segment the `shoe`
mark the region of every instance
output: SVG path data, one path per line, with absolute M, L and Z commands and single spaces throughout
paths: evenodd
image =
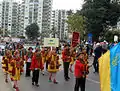
M 12 77 L 11 80 L 12 81 L 14 81 Z
M 20 91 L 18 87 L 16 87 L 16 91 Z
M 16 89 L 16 86 L 14 84 L 13 88 Z
M 52 80 L 49 80 L 49 82 L 52 82 Z
M 5 82 L 8 83 L 8 79 L 5 79 Z
M 65 78 L 65 81 L 69 81 L 69 79 L 67 78 Z
M 39 87 L 39 84 L 34 84 L 38 87 Z
M 73 73 L 72 69 L 70 69 L 70 72 Z
M 32 85 L 34 85 L 34 82 L 32 82 Z
M 68 81 L 70 78 L 71 77 L 67 77 Z
M 59 83 L 56 81 L 52 83 L 57 84 Z

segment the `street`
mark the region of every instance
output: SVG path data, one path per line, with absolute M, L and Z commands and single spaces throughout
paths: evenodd
M 60 84 L 55 84 L 48 82 L 48 74 L 49 73 L 45 72 L 45 76 L 44 77 L 41 73 L 40 76 L 39 82 L 40 86 L 41 87 L 32 86 L 32 84 L 31 77 L 26 78 L 24 75 L 24 73 L 21 77 L 21 79 L 19 83 L 20 87 L 20 91 L 74 91 L 74 86 L 75 82 L 74 78 L 75 80 L 73 73 L 70 73 L 70 78 L 71 78 L 67 83 L 64 79 L 64 76 L 62 66 L 61 68 L 62 70 L 57 73 L 57 79 L 59 83 Z M 99 82 L 99 78 L 98 74 L 94 74 L 93 72 L 93 68 L 94 67 L 90 68 L 90 73 L 87 79 L 86 84 L 86 91 L 100 91 Z M 2 71 L 0 71 L 0 81 L 1 79 L 0 87 L 0 91 L 14 91 L 14 88 L 13 90 L 12 85 L 10 81 L 9 82 L 8 84 L 5 83 L 3 79 L 4 77 L 4 73 L 3 75 Z M 90 59 L 90 65 L 92 62 L 91 60 L 93 59 Z

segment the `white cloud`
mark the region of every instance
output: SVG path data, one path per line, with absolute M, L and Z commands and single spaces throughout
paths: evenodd
M 68 9 L 66 10 L 71 9 L 77 10 L 75 9 L 81 9 L 83 2 L 83 0 L 53 0 L 53 9 Z

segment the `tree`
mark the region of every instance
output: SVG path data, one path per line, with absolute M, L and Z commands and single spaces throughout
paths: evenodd
M 69 16 L 68 17 L 67 24 L 68 22 L 69 32 L 80 32 L 81 36 L 82 37 L 85 31 L 85 17 L 84 17 L 81 15 L 74 13 L 76 14 L 73 14 Z
M 108 31 L 109 29 L 109 27 L 113 27 L 116 26 L 117 23 L 120 15 L 120 6 L 118 2 L 116 1 L 118 0 L 112 0 L 114 1 L 108 0 L 84 0 L 85 2 L 81 11 L 81 14 L 87 18 L 87 27 L 86 25 L 87 31 L 88 33 L 92 33 L 93 35 L 94 40 L 97 39 L 98 41 L 99 36 L 104 36 L 104 33 Z
M 27 36 L 30 40 L 33 40 L 38 38 L 40 33 L 39 30 L 39 26 L 35 23 L 34 23 L 30 25 L 25 28 L 26 32 L 25 32 Z

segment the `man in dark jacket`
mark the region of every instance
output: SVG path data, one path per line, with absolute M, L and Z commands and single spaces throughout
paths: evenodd
M 93 64 L 95 71 L 94 73 L 98 72 L 96 73 L 100 72 L 99 71 L 98 67 L 99 69 L 98 60 L 101 56 L 102 54 L 102 46 L 101 48 L 100 43 L 97 43 L 96 46 L 97 46 L 95 50 L 94 51 L 95 55 Z

